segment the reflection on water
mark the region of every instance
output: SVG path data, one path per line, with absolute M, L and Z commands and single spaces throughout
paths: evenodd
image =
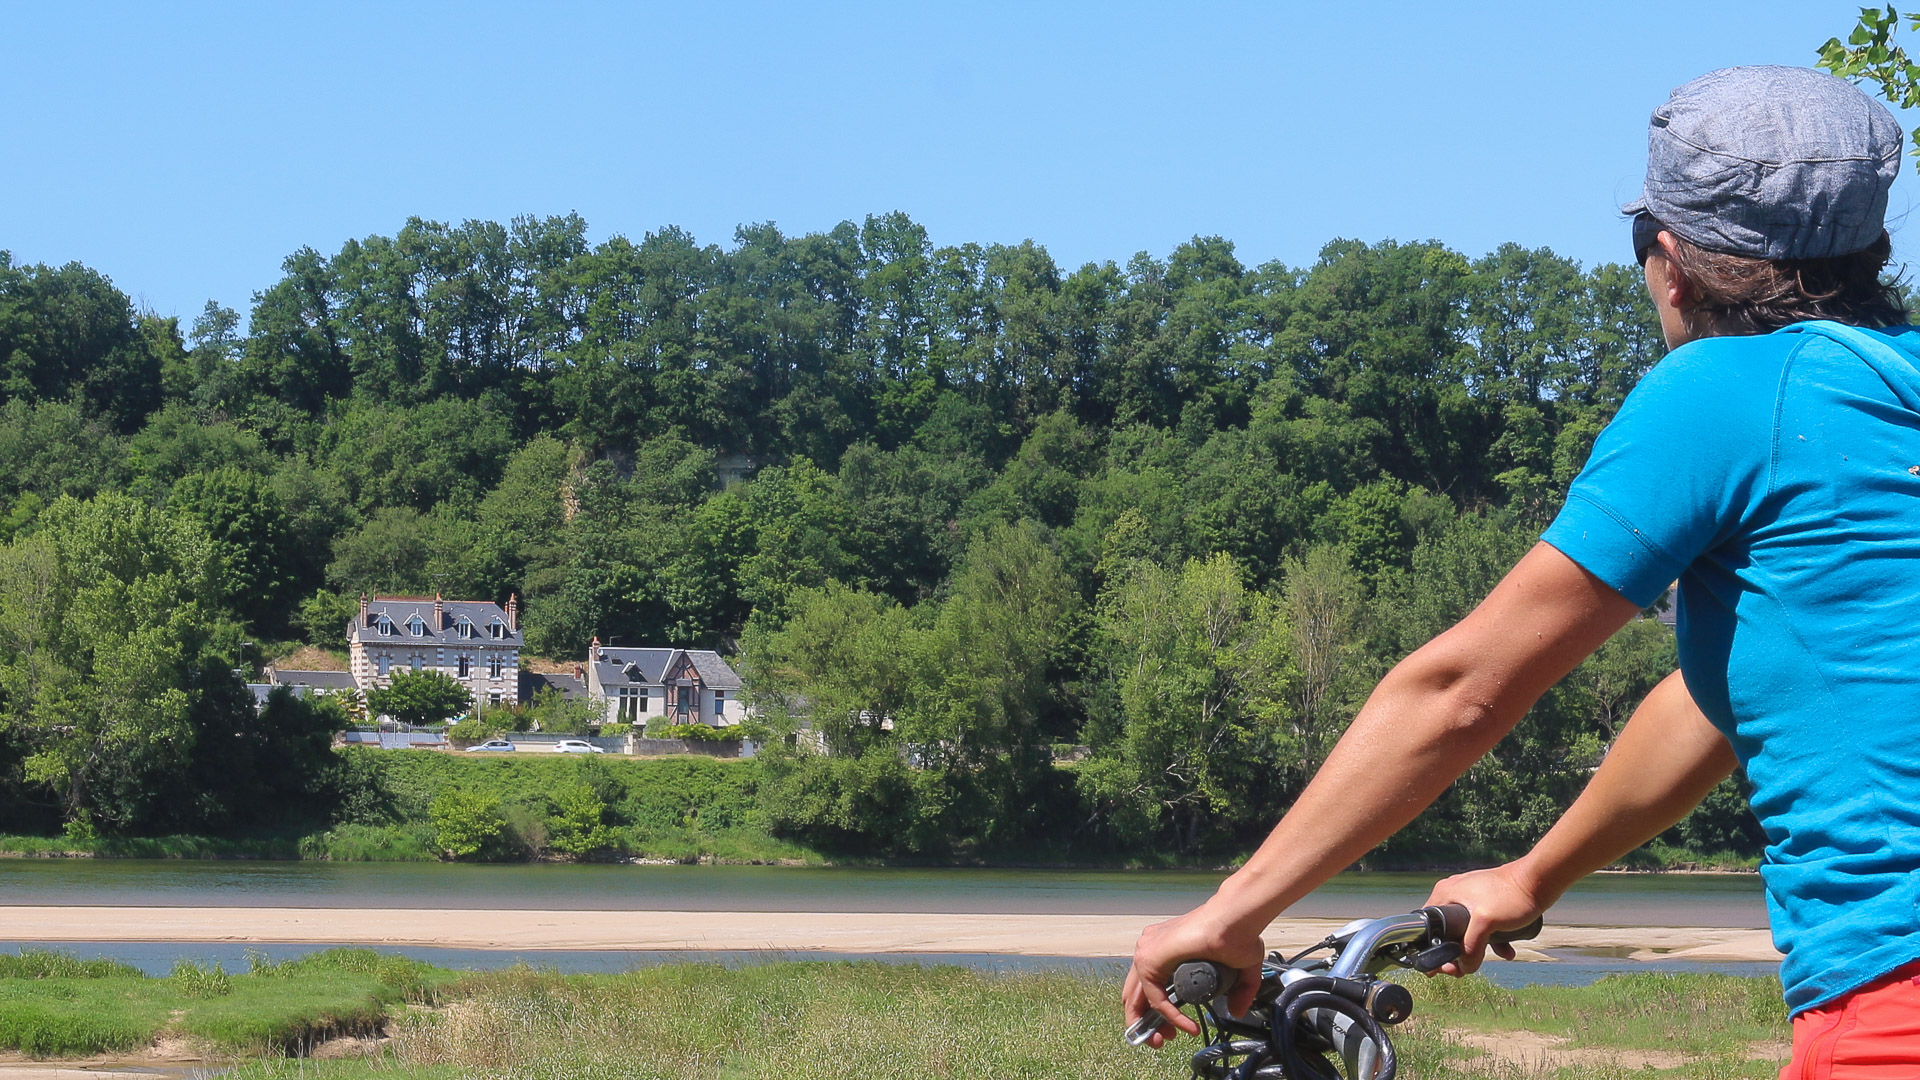
M 739 951 L 697 951 L 487 950 L 378 946 L 376 951 L 422 960 L 448 969 L 495 970 L 521 964 L 568 973 L 618 973 L 669 963 L 716 963 L 728 968 L 789 961 L 869 961 L 930 966 L 957 966 L 985 972 L 1061 971 L 1120 981 L 1126 970 L 1127 959 L 983 954 L 914 953 L 873 954 L 767 950 Z M 1480 972 L 1500 987 L 1587 985 L 1608 974 L 1624 972 L 1706 972 L 1752 977 L 1777 975 L 1777 964 L 1737 962 L 1630 961 L 1554 950 L 1555 962 L 1488 962 Z M 130 964 L 154 976 L 167 975 L 177 960 L 186 959 L 204 965 L 219 963 L 232 974 L 248 970 L 248 951 L 263 953 L 276 962 L 304 956 L 325 946 L 293 944 L 244 945 L 216 943 L 114 943 L 62 943 L 57 949 L 86 958 L 108 958 Z M 11 952 L 49 946 L 0 942 L 0 951 Z
M 0 859 L 0 905 L 405 907 L 473 909 L 685 910 L 1001 913 L 1177 914 L 1205 900 L 1224 874 L 1204 872 L 1012 869 L 810 868 L 731 866 L 531 865 L 509 866 L 373 863 Z M 1652 925 L 1759 928 L 1767 925 L 1760 883 L 1756 875 L 1616 875 L 1597 875 L 1574 887 L 1548 917 L 1564 925 Z M 1342 875 L 1289 910 L 1294 916 L 1350 918 L 1409 910 L 1423 902 L 1437 874 L 1351 873 Z

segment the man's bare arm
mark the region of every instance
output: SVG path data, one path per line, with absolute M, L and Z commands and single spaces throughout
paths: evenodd
M 1154 1007 L 1182 1030 L 1194 1031 L 1194 1024 L 1166 1002 L 1161 989 L 1174 966 L 1189 958 L 1209 958 L 1242 970 L 1238 993 L 1251 995 L 1263 949 L 1260 935 L 1278 913 L 1400 829 L 1514 726 L 1536 699 L 1636 614 L 1637 607 L 1551 546 L 1538 543 L 1470 615 L 1397 665 L 1381 682 L 1311 783 L 1247 864 L 1224 882 L 1212 900 L 1184 916 L 1147 928 L 1140 940 L 1123 995 L 1129 1022 Z
M 1617 860 L 1678 822 L 1738 764 L 1730 744 L 1696 707 L 1677 671 L 1661 682 L 1639 706 L 1578 799 L 1527 855 L 1506 865 L 1445 879 L 1434 887 L 1429 903 L 1463 902 L 1473 914 L 1461 961 L 1447 970 L 1458 975 L 1478 968 L 1490 931 L 1523 925 L 1547 910 L 1576 880 Z

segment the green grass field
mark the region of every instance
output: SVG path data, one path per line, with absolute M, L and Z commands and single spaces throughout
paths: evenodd
M 233 1080 L 438 1080 L 457 1077 L 486 1080 L 885 1080 L 926 1077 L 1085 1080 L 1177 1080 L 1188 1075 L 1187 1056 L 1197 1045 L 1185 1039 L 1157 1052 L 1124 1045 L 1114 979 L 1071 973 L 984 974 L 960 968 L 858 963 L 778 963 L 730 969 L 708 964 L 665 965 L 620 975 L 565 976 L 522 968 L 465 976 L 365 950 L 337 949 L 232 974 L 182 964 L 171 977 L 151 978 L 124 966 L 42 952 L 0 957 L 0 1049 L 42 1059 L 137 1051 L 163 1039 L 180 1040 L 217 1060 L 238 1062 Z M 1776 981 L 1708 975 L 1632 974 L 1577 988 L 1500 989 L 1483 980 L 1409 980 L 1417 999 L 1415 1019 L 1395 1031 L 1404 1077 L 1433 1080 L 1473 1077 L 1603 1080 L 1628 1076 L 1707 1080 L 1772 1076 L 1787 1033 Z M 332 1037 L 383 1035 L 376 1057 L 325 1061 L 300 1056 Z

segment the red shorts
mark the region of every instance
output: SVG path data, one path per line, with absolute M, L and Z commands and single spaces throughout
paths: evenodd
M 1803 1012 L 1793 1019 L 1793 1057 L 1780 1074 L 1780 1080 L 1908 1080 L 1920 1076 L 1920 962 L 1915 962 L 1830 1003 Z

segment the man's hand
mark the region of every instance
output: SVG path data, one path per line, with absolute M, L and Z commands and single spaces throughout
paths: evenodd
M 1474 972 L 1481 966 L 1490 943 L 1489 936 L 1495 931 L 1520 929 L 1543 915 L 1548 905 L 1539 901 L 1536 888 L 1517 863 L 1452 876 L 1437 883 L 1426 902 L 1428 906 L 1456 903 L 1466 906 L 1472 917 L 1463 941 L 1463 953 L 1460 958 L 1439 968 L 1437 972 L 1460 977 Z M 1493 951 L 1503 959 L 1512 960 L 1516 954 L 1511 944 L 1490 944 Z
M 1266 952 L 1260 936 L 1233 931 L 1218 918 L 1208 904 L 1177 918 L 1148 926 L 1141 935 L 1123 990 L 1126 1023 L 1130 1025 L 1152 1010 L 1160 1012 L 1172 1027 L 1163 1026 L 1150 1035 L 1147 1044 L 1156 1048 L 1174 1036 L 1176 1030 L 1199 1035 L 1199 1025 L 1168 1001 L 1165 989 L 1175 968 L 1188 960 L 1210 960 L 1238 970 L 1239 976 L 1229 994 L 1229 1011 L 1236 1016 L 1249 1010 L 1260 983 L 1260 968 Z

